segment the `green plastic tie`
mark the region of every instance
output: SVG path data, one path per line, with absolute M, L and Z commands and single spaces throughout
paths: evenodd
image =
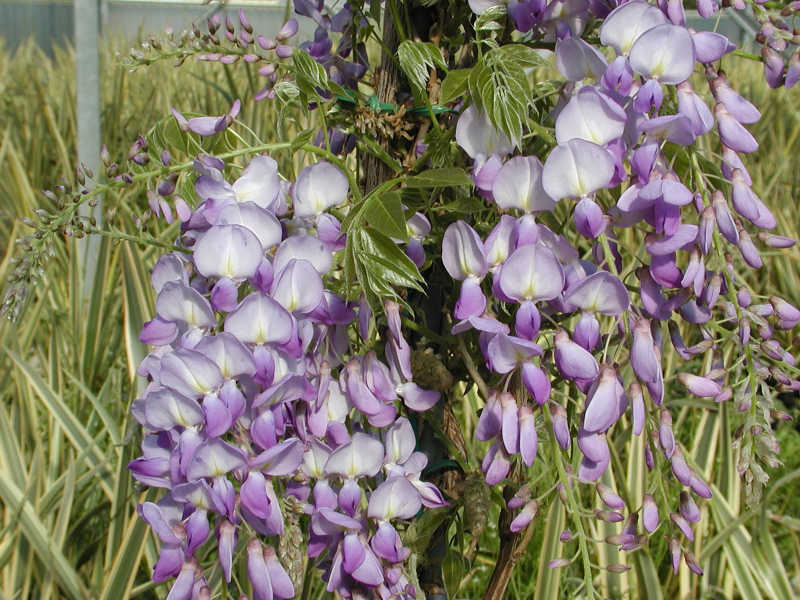
M 398 112 L 398 106 L 395 104 L 380 102 L 376 94 L 372 94 L 367 101 L 367 105 L 371 110 L 385 114 L 394 114 Z M 443 105 L 432 105 L 430 108 L 426 105 L 412 107 L 407 112 L 413 114 L 425 115 L 429 114 L 430 110 L 436 115 L 447 113 L 457 113 L 458 111 Z M 357 98 L 350 96 L 337 95 L 336 98 L 341 103 L 356 106 L 358 105 Z

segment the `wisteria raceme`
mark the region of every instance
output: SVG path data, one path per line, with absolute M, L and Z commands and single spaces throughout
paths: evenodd
M 730 401 L 743 424 L 735 444 L 749 444 L 738 467 L 750 499 L 757 499 L 766 466 L 777 462 L 772 388 L 800 390 L 788 332 L 800 324 L 800 310 L 774 294 L 750 288 L 742 269 L 762 267 L 760 244 L 783 249 L 794 242 L 773 232 L 778 221 L 755 191 L 745 163 L 760 144 L 746 127 L 760 119 L 760 111 L 735 89 L 718 62 L 736 48 L 723 34 L 687 29 L 682 3 L 471 0 L 463 4 L 464 26 L 507 17 L 475 33 L 478 60 L 509 47 L 510 61 L 521 54 L 520 79 L 536 61 L 530 42 L 553 48 L 559 78 L 533 104 L 539 121 L 528 133 L 526 111 L 515 130 L 471 79 L 486 64 L 455 63 L 461 55 L 431 28 L 404 42 L 426 57 L 414 68 L 398 60 L 410 83 L 420 72 L 471 71 L 457 93 L 443 83 L 392 98 L 362 97 L 363 88 L 385 75 L 370 70 L 365 47 L 376 17 L 357 2 L 329 7 L 321 0 L 294 0 L 295 13 L 314 22 L 313 40 L 289 46 L 303 21 L 289 20 L 273 39 L 258 35 L 242 13 L 237 25 L 212 18 L 194 46 L 201 61 L 257 63 L 266 85 L 253 99 L 300 97 L 303 109 L 327 111 L 323 122 L 283 148 L 325 156 L 286 180 L 273 157 L 255 152 L 242 170 L 203 152 L 193 160 L 195 207 L 176 193 L 182 181 L 168 151 L 158 155 L 160 180 L 148 196 L 153 214 L 182 223 L 175 250 L 160 257 L 152 273 L 156 312 L 139 336 L 152 349 L 138 369 L 148 386 L 131 411 L 145 431 L 141 456 L 128 465 L 138 482 L 165 490 L 161 500 L 140 504 L 139 513 L 162 542 L 153 580 L 174 580 L 169 598 L 204 598 L 213 565 L 200 563 L 198 549 L 209 543 L 228 588 L 244 594 L 235 573 L 246 573 L 255 599 L 298 596 L 303 577 L 280 550 L 294 539 L 329 591 L 346 598 L 418 598 L 427 550 L 407 543 L 408 523 L 435 507 L 474 523 L 489 486 L 503 486 L 505 527 L 520 534 L 553 502 L 562 502 L 576 522 L 558 536 L 564 545 L 585 538 L 583 519 L 594 518 L 618 529 L 604 540 L 624 551 L 638 550 L 653 536 L 667 536 L 672 567 L 703 571 L 689 547 L 712 487 L 673 422 L 674 400 L 693 396 L 692 404 L 714 406 Z M 750 2 L 763 26 L 759 36 L 769 85 L 794 85 L 799 73 L 786 28 L 767 28 L 766 11 Z M 621 436 L 639 444 L 644 486 L 633 495 L 612 479 Z M 187 118 L 171 109 L 182 134 L 211 137 L 235 126 L 242 104 L 237 99 L 225 116 Z M 347 158 L 356 147 L 395 169 L 374 191 L 354 189 L 364 174 Z M 472 456 L 449 405 L 466 393 L 477 396 L 482 412 L 468 416 L 483 456 Z M 432 410 L 447 448 L 424 453 L 416 434 Z M 139 167 L 151 161 L 146 138 L 138 138 L 128 160 Z M 430 299 L 423 298 L 409 273 L 430 277 Z M 720 147 L 710 159 L 698 150 L 698 138 Z M 697 3 L 704 17 L 720 9 L 714 1 Z M 587 588 L 592 585 L 591 560 L 582 549 Z M 598 495 L 593 506 L 578 506 L 588 488 Z M 417 323 L 403 322 L 404 303 L 416 311 Z M 598 47 L 581 37 L 587 31 L 600 33 Z M 550 568 L 568 567 L 570 558 L 554 558 Z M 431 14 L 414 11 L 414 28 Z M 501 44 L 496 31 L 516 32 Z M 420 351 L 426 368 L 411 363 Z M 427 480 L 445 464 L 446 475 Z M 134 181 L 130 172 L 114 181 Z
M 331 270 L 330 247 L 319 237 L 320 224 L 339 226 L 325 210 L 346 200 L 348 181 L 334 165 L 320 161 L 300 173 L 291 190 L 292 211 L 279 216 L 273 210 L 284 202 L 275 162 L 267 157 L 255 157 L 232 187 L 214 167 L 200 166 L 195 188 L 203 200 L 183 223 L 181 243 L 189 252 L 163 255 L 153 271 L 157 316 L 142 329 L 141 340 L 154 347 L 139 369 L 150 380 L 145 394 L 134 402 L 132 413 L 147 431 L 142 446 L 143 455 L 128 466 L 140 482 L 168 490 L 159 503 L 142 503 L 140 513 L 164 544 L 153 575 L 156 581 L 176 577 L 171 597 L 190 597 L 192 586 L 203 587 L 204 573 L 193 557 L 214 531 L 218 540 L 219 565 L 229 583 L 236 543 L 246 543 L 247 571 L 256 598 L 291 598 L 296 590 L 275 552 L 276 536 L 283 535 L 286 510 L 309 515 L 309 554 L 316 557 L 327 550 L 327 560 L 319 563 L 330 591 L 371 589 L 410 597 L 401 564 L 409 555 L 393 524 L 415 517 L 421 506 L 434 507 L 446 505 L 437 488 L 419 478 L 428 458 L 414 450 L 415 436 L 408 419 L 399 416 L 395 405 L 402 400 L 411 411 L 429 409 L 439 398 L 438 392 L 423 390 L 410 381 L 409 357 L 400 350 L 388 365 L 371 353 L 351 356 L 346 333 L 357 317 L 353 305 L 325 287 L 323 277 Z M 407 344 L 395 326 L 392 340 L 399 348 Z
M 464 222 L 453 223 L 445 233 L 442 252 L 445 266 L 453 278 L 462 279 L 449 256 L 460 256 L 462 266 L 489 257 L 493 293 L 467 314 L 454 307 L 454 319 L 472 318 L 488 372 L 497 373 L 504 388 L 517 371 L 529 392 L 528 400 L 492 389 L 476 429 L 477 440 L 494 440 L 482 464 L 487 483 L 496 484 L 511 471 L 511 456 L 524 444 L 523 429 L 510 425 L 545 402 L 556 402 L 539 390 L 569 380 L 587 399 L 570 427 L 559 404 L 544 412 L 562 449 L 569 446 L 566 436 L 575 434 L 583 459 L 577 477 L 587 482 L 600 479 L 610 460 L 604 433 L 631 408 L 634 434 L 655 433 L 676 480 L 704 498 L 710 490 L 686 462 L 672 432 L 669 409 L 660 410 L 660 424 L 642 394 L 645 389 L 656 407 L 667 400 L 661 356 L 664 351 L 661 323 L 668 325 L 675 352 L 687 361 L 699 352 L 716 352 L 711 329 L 701 328 L 702 339 L 691 350 L 684 344 L 678 325 L 681 321 L 701 326 L 722 311 L 733 329 L 750 331 L 752 309 L 725 299 L 748 292 L 721 253 L 738 250 L 746 264 L 757 269 L 763 261 L 740 217 L 758 228 L 774 229 L 776 220 L 754 192 L 739 153 L 752 153 L 759 145 L 744 125 L 758 121 L 759 111 L 734 90 L 712 63 L 735 48 L 722 34 L 686 30 L 682 11 L 672 12 L 672 3 L 660 8 L 643 2 L 622 3 L 605 17 L 599 39 L 617 55 L 611 58 L 564 30 L 556 46 L 556 66 L 570 83 L 555 111 L 555 145 L 541 165 L 537 156 L 517 155 L 505 145 L 499 153 L 494 148 L 503 134 L 493 129 L 489 119 L 470 106 L 459 119 L 457 141 L 477 167 L 489 152 L 502 165 L 493 167 L 490 199 L 503 216 L 483 246 L 492 254 L 481 255 L 474 231 Z M 690 147 L 698 136 L 709 135 L 714 125 L 725 154 L 721 168 L 730 183 L 728 198 L 710 180 L 697 179 L 696 170 L 687 184 L 671 167 L 663 151 L 664 141 Z M 615 238 L 629 227 L 641 235 L 650 262 L 635 271 L 641 291 L 631 300 L 619 273 L 632 273 L 613 253 Z M 575 232 L 593 241 L 605 234 L 606 241 L 593 243 L 593 262 L 582 261 L 563 232 L 553 231 L 535 217 L 573 200 Z M 724 401 L 733 395 L 722 370 L 717 376 L 680 372 L 677 378 L 694 396 Z M 757 351 L 746 335 L 740 335 L 741 344 L 761 357 L 755 360 L 793 365 L 794 359 L 766 329 Z M 681 514 L 670 513 L 678 534 L 692 540 L 691 526 L 699 514 L 689 492 L 681 492 Z M 501 327 L 484 325 L 513 312 L 516 303 L 516 318 L 506 322 L 526 341 L 537 344 L 538 352 L 523 351 Z M 545 12 L 534 18 L 519 1 L 508 8 L 520 32 L 543 24 Z M 701 62 L 715 103 L 712 111 L 687 80 Z M 643 524 L 649 534 L 658 527 L 658 509 L 652 494 L 645 495 Z M 599 344 L 607 361 L 609 342 L 620 350 L 612 355 L 632 367 L 626 382 L 618 364 L 598 364 Z M 597 197 L 631 177 L 614 206 L 603 209 Z M 791 327 L 797 323 L 796 308 L 788 306 L 775 325 Z M 469 232 L 472 252 L 456 242 L 455 231 Z M 674 115 L 663 112 L 668 94 L 677 96 Z M 479 15 L 498 2 L 469 4 Z M 474 173 L 479 190 L 487 189 L 483 169 Z M 767 78 L 778 81 L 780 67 L 767 65 Z M 555 319 L 573 324 L 572 332 L 551 326 Z M 513 346 L 515 362 L 500 358 Z M 481 298 L 475 277 L 469 294 Z M 453 332 L 463 336 L 469 327 L 456 326 Z M 495 239 L 511 240 L 500 251 Z M 599 323 L 597 313 L 612 317 Z M 514 229 L 504 239 L 500 229 Z M 533 328 L 528 315 L 537 315 Z M 697 565 L 687 554 L 687 564 Z

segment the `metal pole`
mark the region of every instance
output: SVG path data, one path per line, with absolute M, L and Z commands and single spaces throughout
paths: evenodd
M 99 156 L 101 144 L 100 120 L 99 57 L 99 0 L 74 0 L 74 31 L 76 66 L 76 92 L 78 152 L 79 161 L 83 163 L 96 174 L 99 172 Z M 83 295 L 87 298 L 97 267 L 97 257 L 100 239 L 96 236 L 91 236 L 78 245 L 79 259 L 84 275 Z M 99 226 L 102 215 L 100 201 L 93 209 L 87 205 L 81 207 L 81 216 L 94 216 Z

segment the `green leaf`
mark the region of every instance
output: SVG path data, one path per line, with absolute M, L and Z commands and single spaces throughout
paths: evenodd
M 440 103 L 446 104 L 462 96 L 468 90 L 468 80 L 472 69 L 457 69 L 449 72 L 442 82 L 441 87 L 441 92 Z
M 476 32 L 483 31 L 496 31 L 501 30 L 506 26 L 498 21 L 503 20 L 507 13 L 507 7 L 503 4 L 499 4 L 491 7 L 477 17 L 474 24 L 474 28 Z
M 118 547 L 109 571 L 104 582 L 102 600 L 111 600 L 131 597 L 131 590 L 136 579 L 139 564 L 145 549 L 144 541 L 149 529 L 146 523 L 133 511 L 128 521 L 128 525 L 122 537 L 122 542 Z M 143 500 L 148 501 L 155 501 L 157 495 L 156 490 L 150 489 Z
M 324 68 L 306 52 L 296 48 L 292 55 L 292 59 L 295 67 L 295 75 L 298 89 L 305 97 L 306 101 L 317 96 L 316 87 L 325 90 L 329 89 L 329 81 L 328 76 Z
M 421 284 L 423 280 L 416 266 L 406 255 L 395 242 L 376 230 L 369 227 L 363 227 L 358 233 L 359 247 L 357 253 L 357 260 L 365 265 L 369 276 L 373 279 L 374 285 L 380 286 L 380 290 L 388 290 L 388 293 L 379 295 L 395 296 L 394 292 L 385 284 L 391 284 L 403 287 L 408 287 L 422 291 Z M 378 291 L 375 287 L 373 291 Z
M 528 68 L 545 66 L 549 63 L 537 50 L 521 44 L 506 44 L 490 52 L 490 62 L 505 63 L 512 63 L 524 68 Z
M 301 93 L 299 88 L 295 83 L 288 81 L 279 81 L 274 85 L 273 89 L 275 93 L 275 98 L 278 102 L 281 110 L 294 103 L 299 99 Z
M 469 564 L 460 551 L 449 546 L 442 566 L 442 573 L 446 590 L 449 597 L 455 598 L 458 592 L 461 583 L 469 568 Z
M 355 231 L 353 236 L 355 269 L 362 287 L 379 298 L 386 297 L 394 298 L 398 297 L 392 286 L 406 287 L 422 291 L 421 285 L 423 280 L 416 266 L 406 255 L 396 243 L 380 232 L 370 227 L 364 227 Z
M 515 144 L 519 143 L 522 133 L 522 124 L 527 121 L 528 109 L 532 99 L 526 69 L 542 64 L 543 59 L 533 50 L 521 44 L 510 44 L 492 50 L 486 53 L 481 60 L 471 71 L 468 81 L 468 85 L 471 97 L 478 107 L 486 113 L 493 125 L 506 134 Z
M 419 516 L 413 520 L 406 531 L 402 536 L 404 545 L 420 556 L 422 556 L 428 548 L 430 543 L 431 538 L 436 531 L 448 518 L 452 518 L 452 513 L 451 509 L 447 507 L 428 510 L 423 510 Z
M 741 522 L 736 528 L 728 528 L 723 546 L 724 553 L 731 566 L 730 571 L 743 598 L 751 599 L 757 599 L 762 597 L 758 587 L 757 581 L 764 586 L 767 580 L 764 573 L 753 574 L 754 560 L 751 538 Z M 726 501 L 722 492 L 712 484 L 712 497 L 709 504 L 711 514 L 718 529 L 722 530 L 737 520 L 737 516 Z
M 92 467 L 98 469 L 99 483 L 104 493 L 110 498 L 112 493 L 107 480 L 110 474 L 107 460 L 96 442 L 61 397 L 54 392 L 39 376 L 30 365 L 15 353 L 5 349 L 6 353 L 11 359 L 41 400 L 46 410 L 56 419 L 70 441 L 79 452 L 87 448 L 86 458 Z
M 565 514 L 564 505 L 556 500 L 550 506 L 545 522 L 545 529 L 543 533 L 542 545 L 539 551 L 539 560 L 537 570 L 537 579 L 534 600 L 548 600 L 559 598 L 560 576 L 559 570 L 548 568 L 548 563 L 559 556 L 563 545 L 560 540 L 560 535 L 564 529 L 565 521 Z
M 423 97 L 427 97 L 427 86 L 430 70 L 435 67 L 439 67 L 446 72 L 447 68 L 439 48 L 432 44 L 407 40 L 398 45 L 397 56 L 400 67 L 416 92 Z
M 20 530 L 42 562 L 47 565 L 55 577 L 58 584 L 68 597 L 78 600 L 82 600 L 89 597 L 84 588 L 78 575 L 52 538 L 52 532 L 48 530 L 23 492 L 5 473 L 0 472 L 0 498 L 8 511 L 15 514 L 21 525 Z
M 130 384 L 136 383 L 142 392 L 144 387 L 143 379 L 137 379 L 136 373 L 138 366 L 147 354 L 147 347 L 139 341 L 138 336 L 145 321 L 149 320 L 154 305 L 148 273 L 144 266 L 141 253 L 131 244 L 123 244 L 120 249 L 122 270 L 123 314 L 123 328 L 129 379 Z
M 409 177 L 406 181 L 406 186 L 412 188 L 424 188 L 451 187 L 465 185 L 472 185 L 472 181 L 468 174 L 462 169 L 457 167 L 446 167 L 442 168 L 432 169 L 421 172 L 417 175 Z
M 479 197 L 470 195 L 461 197 L 446 204 L 436 206 L 436 210 L 450 213 L 471 214 L 487 209 L 483 200 Z
M 366 202 L 363 217 L 370 226 L 386 236 L 407 241 L 408 235 L 405 218 L 402 207 L 401 194 L 395 191 L 378 196 L 370 196 Z
M 318 129 L 313 128 L 309 128 L 300 132 L 296 136 L 291 142 L 290 150 L 290 154 L 293 154 L 299 150 L 303 146 L 310 143 L 313 139 Z

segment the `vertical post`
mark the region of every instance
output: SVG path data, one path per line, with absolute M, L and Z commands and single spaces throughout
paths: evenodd
M 96 174 L 99 170 L 99 156 L 101 143 L 100 124 L 99 61 L 99 0 L 74 0 L 73 8 L 76 73 L 77 140 L 79 161 L 83 163 Z M 79 240 L 78 249 L 79 266 L 83 269 L 83 296 L 87 299 L 97 267 L 97 256 L 100 239 L 96 236 L 90 236 L 86 239 Z M 100 202 L 93 208 L 87 205 L 82 205 L 80 213 L 84 217 L 94 216 L 99 226 L 102 215 Z

